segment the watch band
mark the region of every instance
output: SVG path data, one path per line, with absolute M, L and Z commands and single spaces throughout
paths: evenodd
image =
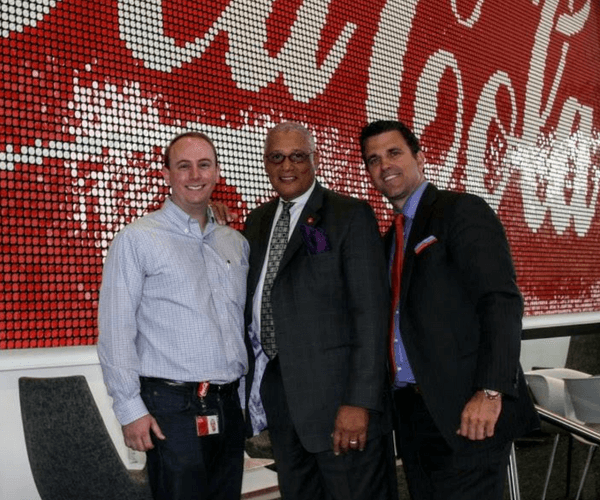
M 487 389 L 483 389 L 485 396 L 488 400 L 495 400 L 500 398 L 501 394 L 499 391 Z

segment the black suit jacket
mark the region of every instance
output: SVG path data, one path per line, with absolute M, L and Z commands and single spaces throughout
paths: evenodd
M 360 406 L 371 410 L 368 435 L 371 439 L 392 428 L 389 419 L 381 419 L 389 405 L 383 394 L 385 385 L 385 350 L 389 310 L 389 290 L 383 244 L 372 209 L 366 202 L 342 196 L 324 188 L 317 183 L 293 231 L 279 268 L 271 293 L 276 334 L 283 383 L 292 420 L 303 445 L 309 452 L 315 453 L 332 448 L 331 436 L 338 408 L 342 405 Z M 252 321 L 252 304 L 264 261 L 272 225 L 278 202 L 277 198 L 250 212 L 244 233 L 250 244 L 250 263 L 246 309 L 246 325 Z M 312 252 L 301 234 L 303 225 L 317 228 L 325 234 L 330 248 L 321 252 Z M 254 364 L 253 350 L 249 347 L 250 368 L 246 390 L 251 387 Z
M 530 399 L 519 362 L 521 337 L 523 301 L 516 284 L 516 278 L 508 242 L 503 227 L 493 211 L 484 200 L 474 195 L 439 190 L 430 184 L 424 192 L 417 210 L 407 244 L 401 282 L 400 312 L 401 332 L 409 360 L 429 411 L 448 444 L 456 450 L 469 446 L 493 446 L 506 442 L 539 426 L 537 415 Z M 494 389 L 503 392 L 503 406 L 494 437 L 478 444 L 456 435 L 462 410 L 475 391 L 482 388 Z M 414 247 L 430 236 L 436 237 L 435 242 L 417 252 Z M 389 255 L 394 233 L 392 229 L 386 236 L 386 246 Z

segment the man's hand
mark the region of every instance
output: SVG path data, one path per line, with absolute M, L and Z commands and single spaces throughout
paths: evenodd
M 150 434 L 151 430 L 157 438 L 164 440 L 165 438 L 155 418 L 148 414 L 122 427 L 125 444 L 131 449 L 144 452 L 154 447 Z
M 456 434 L 472 440 L 481 440 L 493 436 L 495 427 L 502 408 L 502 401 L 501 397 L 491 400 L 486 397 L 484 391 L 480 390 L 475 393 L 465 406 L 461 415 L 461 425 Z
M 335 456 L 341 453 L 345 453 L 350 449 L 356 449 L 363 451 L 366 445 L 367 439 L 367 431 L 369 419 L 369 414 L 367 409 L 361 407 L 351 406 L 341 406 L 337 414 L 333 436 L 333 449 Z
M 211 201 L 210 206 L 217 222 L 220 225 L 225 225 L 238 220 L 239 216 L 236 212 L 230 211 L 228 206 L 223 203 L 215 201 Z

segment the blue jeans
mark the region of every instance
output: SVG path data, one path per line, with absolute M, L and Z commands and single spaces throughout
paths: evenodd
M 195 389 L 189 386 L 175 387 L 158 382 L 141 380 L 141 395 L 150 413 L 157 421 L 166 439 L 161 441 L 153 436 L 154 449 L 147 451 L 147 464 L 150 484 L 155 500 L 240 500 L 243 469 L 244 435 L 244 423 L 238 395 L 236 389 L 226 394 L 210 393 L 201 400 L 197 397 Z M 220 433 L 198 437 L 196 425 L 196 416 L 207 411 L 219 415 Z

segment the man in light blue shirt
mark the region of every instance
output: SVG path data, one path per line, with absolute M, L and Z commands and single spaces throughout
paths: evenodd
M 114 400 L 114 411 L 123 428 L 125 444 L 134 450 L 147 451 L 150 482 L 155 498 L 168 500 L 210 498 L 239 499 L 243 467 L 244 433 L 238 391 L 239 380 L 247 371 L 248 363 L 244 340 L 243 310 L 245 302 L 249 247 L 243 236 L 233 229 L 215 224 L 208 203 L 220 174 L 215 147 L 206 135 L 194 131 L 175 137 L 166 149 L 163 173 L 173 192 L 161 209 L 143 217 L 125 227 L 114 239 L 105 263 L 99 305 L 99 356 L 108 391 Z

